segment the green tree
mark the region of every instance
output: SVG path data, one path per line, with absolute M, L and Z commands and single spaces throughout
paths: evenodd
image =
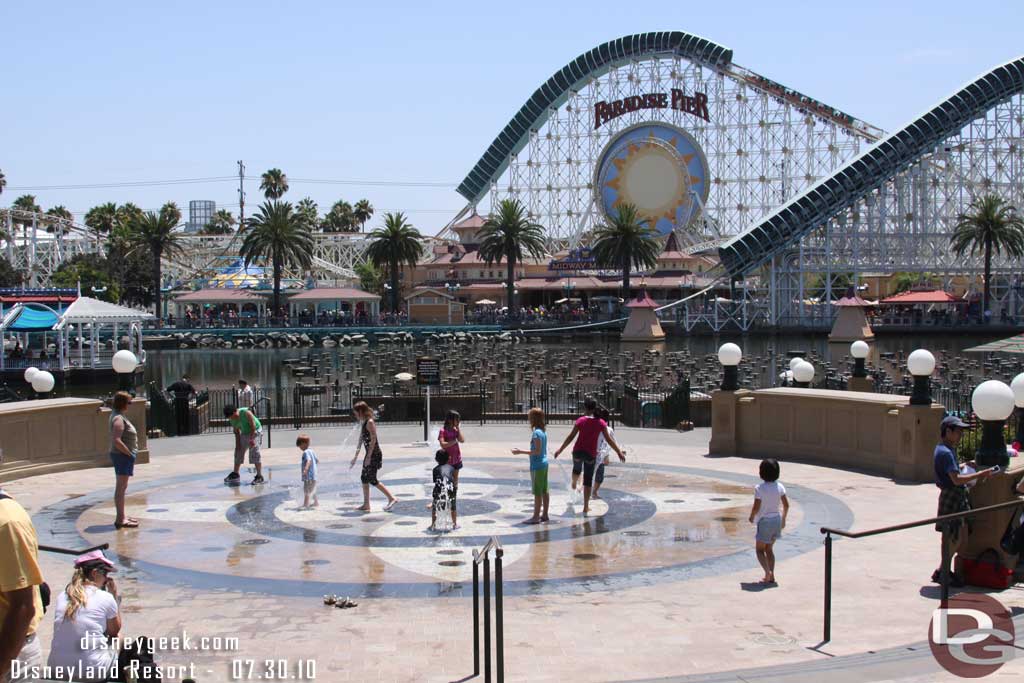
M 0 256 L 0 287 L 13 287 L 21 285 L 23 281 L 23 277 L 22 273 L 13 267 L 6 257 Z
M 209 235 L 225 235 L 233 233 L 236 221 L 233 215 L 227 210 L 221 209 L 216 211 L 209 222 L 200 230 L 200 234 Z
M 362 199 L 357 201 L 352 212 L 354 221 L 359 223 L 360 227 L 360 231 L 365 231 L 365 223 L 374 215 L 374 209 L 368 200 Z
M 891 294 L 897 294 L 911 290 L 917 287 L 934 287 L 934 274 L 927 272 L 922 273 L 912 272 L 895 272 L 890 280 L 891 288 Z
M 5 174 L 0 169 L 0 194 L 2 194 L 6 188 L 7 182 Z
M 414 269 L 422 253 L 422 236 L 418 230 L 408 222 L 402 212 L 384 213 L 384 225 L 368 234 L 371 241 L 367 251 L 367 258 L 378 269 L 386 268 L 389 275 L 391 307 L 392 312 L 398 312 L 400 295 L 399 282 L 400 267 L 405 264 Z
M 644 270 L 652 269 L 656 266 L 661 247 L 657 239 L 657 231 L 649 225 L 648 220 L 639 215 L 635 206 L 631 204 L 624 204 L 619 207 L 615 216 L 608 219 L 606 223 L 595 231 L 592 252 L 597 264 L 601 267 L 621 270 L 623 278 L 622 298 L 627 299 L 631 298 L 630 279 L 631 269 Z
M 246 266 L 259 260 L 270 260 L 273 273 L 273 311 L 276 316 L 280 310 L 280 287 L 283 268 L 288 264 L 307 270 L 311 265 L 314 241 L 310 228 L 295 213 L 291 203 L 275 201 L 264 202 L 255 215 L 247 219 L 243 242 L 240 250 Z
M 850 287 L 854 282 L 854 275 L 851 273 L 832 273 L 832 283 L 831 288 L 826 289 L 826 282 L 827 274 L 820 274 L 814 277 L 806 291 L 808 296 L 815 297 L 826 303 L 840 298 L 845 297 Z
M 295 210 L 297 215 L 311 231 L 318 229 L 319 225 L 319 216 L 317 203 L 311 197 L 305 197 L 296 204 Z
M 132 239 L 134 230 L 133 225 L 118 222 L 106 241 L 108 267 L 119 294 L 118 303 L 148 307 L 153 301 L 152 284 L 154 280 L 153 263 L 147 250 L 135 247 Z M 137 219 L 141 220 L 145 213 L 140 211 Z
M 384 286 L 384 282 L 385 274 L 372 263 L 367 262 L 359 264 L 353 269 L 360 280 L 360 286 L 362 290 L 370 293 L 379 295 L 383 297 L 385 293 Z
M 344 232 L 352 232 L 356 223 L 353 208 L 347 201 L 340 200 L 334 204 L 329 212 L 325 215 L 321 225 L 323 231 L 331 233 Z
M 162 274 L 161 259 L 165 256 L 170 257 L 183 252 L 180 235 L 176 230 L 181 215 L 174 202 L 168 202 L 157 212 L 147 212 L 133 223 L 129 238 L 130 243 L 136 248 L 143 250 L 150 255 L 153 271 L 153 297 L 159 326 L 162 315 L 161 302 Z
M 51 282 L 54 286 L 61 287 L 74 288 L 80 285 L 83 295 L 101 299 L 111 302 L 117 302 L 121 299 L 118 286 L 111 274 L 109 261 L 103 256 L 96 254 L 77 254 L 61 264 L 51 278 Z
M 109 235 L 119 222 L 118 209 L 116 204 L 112 202 L 108 202 L 92 208 L 87 212 L 84 219 L 85 225 L 95 233 L 97 241 L 101 239 L 103 235 Z
M 11 208 L 34 213 L 42 213 L 42 209 L 36 201 L 36 196 L 27 194 L 19 197 L 12 203 Z
M 115 219 L 116 223 L 122 226 L 129 227 L 142 217 L 144 213 L 142 209 L 133 203 L 129 202 L 116 208 L 115 215 Z
M 968 253 L 974 255 L 980 251 L 984 253 L 983 313 L 990 310 L 991 262 L 993 252 L 1000 252 L 1017 259 L 1024 257 L 1024 224 L 1015 207 L 998 196 L 990 194 L 983 196 L 971 203 L 969 211 L 958 216 L 957 224 L 951 238 L 951 246 L 954 252 L 961 257 Z
M 504 199 L 499 203 L 497 213 L 492 213 L 484 223 L 479 233 L 480 239 L 479 254 L 488 265 L 506 260 L 507 275 L 506 280 L 508 309 L 511 316 L 518 317 L 518 310 L 515 304 L 515 267 L 517 262 L 523 262 L 526 254 L 538 259 L 543 258 L 545 251 L 543 227 L 530 218 L 521 202 L 517 199 Z
M 73 220 L 73 216 L 69 210 L 63 205 L 59 205 L 46 211 L 47 216 L 52 216 L 57 220 L 47 223 L 46 231 L 52 233 L 57 232 L 59 225 L 61 234 L 65 234 L 70 231 L 69 225 Z
M 287 177 L 284 172 L 277 168 L 272 168 L 262 174 L 260 188 L 264 193 L 266 199 L 271 200 L 276 200 L 281 198 L 289 189 Z

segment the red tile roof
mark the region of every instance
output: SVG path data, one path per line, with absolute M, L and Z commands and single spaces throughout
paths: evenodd
M 289 297 L 289 301 L 319 301 L 342 300 L 380 300 L 381 296 L 353 288 L 314 288 Z
M 929 291 L 910 291 L 902 293 L 883 299 L 880 303 L 887 304 L 910 304 L 933 303 L 951 303 L 959 301 L 956 297 L 942 290 L 933 290 Z

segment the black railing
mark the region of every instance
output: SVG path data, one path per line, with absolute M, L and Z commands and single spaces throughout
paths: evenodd
M 832 567 L 833 560 L 832 535 L 853 539 L 857 539 L 899 531 L 933 524 L 942 525 L 942 563 L 940 575 L 941 593 L 941 604 L 944 609 L 948 605 L 950 576 L 947 535 L 953 522 L 980 514 L 1024 505 L 1024 500 L 1014 500 L 989 506 L 952 514 L 939 516 L 892 526 L 858 532 L 853 532 L 823 527 L 819 531 L 825 535 L 825 557 L 823 639 L 822 644 L 830 642 L 831 637 Z
M 102 544 L 79 550 L 44 545 L 40 544 L 37 548 L 41 551 L 72 555 L 82 555 L 97 550 L 105 550 L 109 548 L 109 543 L 104 543 Z
M 497 683 L 503 683 L 503 590 L 502 567 L 503 550 L 497 537 L 493 537 L 479 550 L 473 549 L 473 601 L 474 621 L 473 626 L 474 648 L 474 676 L 480 675 L 480 565 L 483 564 L 484 640 L 484 683 L 491 683 L 492 677 L 491 642 L 491 590 L 490 553 L 493 549 L 495 566 L 494 583 L 495 617 L 495 667 Z

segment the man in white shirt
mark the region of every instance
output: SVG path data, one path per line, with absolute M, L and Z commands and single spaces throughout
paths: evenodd
M 238 394 L 237 406 L 252 409 L 254 405 L 254 392 L 245 379 L 239 379 L 238 382 L 239 387 Z

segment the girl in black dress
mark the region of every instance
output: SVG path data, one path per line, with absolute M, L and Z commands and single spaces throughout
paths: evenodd
M 359 441 L 350 466 L 354 466 L 358 458 L 360 446 L 364 448 L 364 456 L 361 474 L 361 479 L 363 494 L 363 505 L 356 509 L 363 511 L 370 511 L 369 493 L 371 484 L 387 496 L 389 502 L 384 506 L 384 511 L 390 511 L 397 500 L 378 479 L 377 475 L 382 466 L 382 453 L 377 437 L 377 432 L 372 410 L 365 402 L 359 401 L 353 407 L 353 411 L 356 418 L 362 425 Z

